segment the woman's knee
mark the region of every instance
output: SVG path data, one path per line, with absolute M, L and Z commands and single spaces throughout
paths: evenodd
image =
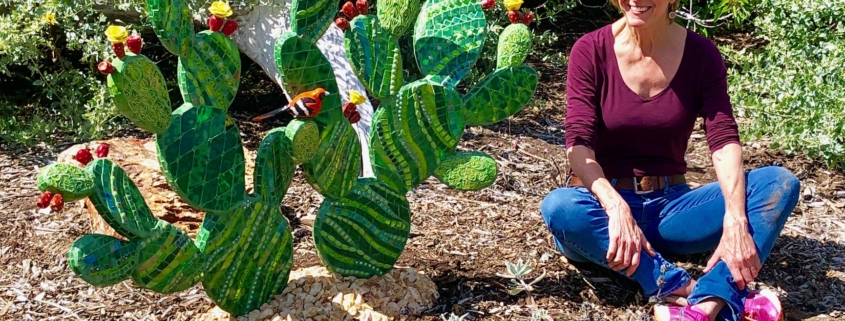
M 590 220 L 586 216 L 596 207 L 597 201 L 589 192 L 579 188 L 573 188 L 567 187 L 555 189 L 546 196 L 542 202 L 540 208 L 541 214 L 548 227 L 554 232 L 572 231 Z
M 768 166 L 753 171 L 749 173 L 748 184 L 756 184 L 760 187 L 753 189 L 760 194 L 755 196 L 763 199 L 763 215 L 772 218 L 772 220 L 781 223 L 785 222 L 787 217 L 791 214 L 799 199 L 801 191 L 800 181 L 792 172 L 785 168 L 777 166 Z

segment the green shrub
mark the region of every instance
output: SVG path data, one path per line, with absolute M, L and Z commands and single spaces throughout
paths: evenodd
M 750 123 L 742 126 L 743 136 L 753 139 L 767 137 L 771 139 L 773 147 L 789 152 L 802 152 L 819 159 L 831 166 L 845 165 L 845 74 L 845 18 L 845 1 L 833 1 L 763 0 L 754 23 L 755 34 L 768 42 L 763 48 L 736 50 L 724 47 L 723 51 L 732 67 L 729 73 L 729 83 L 731 96 L 739 116 L 750 118 Z

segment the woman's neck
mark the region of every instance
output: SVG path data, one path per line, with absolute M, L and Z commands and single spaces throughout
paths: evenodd
M 621 43 L 633 46 L 645 56 L 650 56 L 655 48 L 663 45 L 670 39 L 669 34 L 673 23 L 654 23 L 648 26 L 637 27 L 633 27 L 626 23 L 624 16 L 620 21 L 621 27 L 616 34 Z

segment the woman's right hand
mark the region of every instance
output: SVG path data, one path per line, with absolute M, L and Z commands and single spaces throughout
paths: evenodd
M 619 271 L 626 269 L 625 274 L 630 277 L 635 271 L 639 265 L 641 249 L 646 251 L 652 258 L 656 255 L 650 244 L 637 224 L 632 215 L 628 203 L 621 201 L 610 206 L 606 206 L 605 210 L 608 214 L 610 243 L 606 258 L 611 269 L 615 271 Z

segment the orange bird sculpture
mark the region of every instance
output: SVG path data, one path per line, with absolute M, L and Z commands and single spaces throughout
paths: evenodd
M 313 90 L 303 92 L 295 96 L 289 104 L 280 108 L 274 110 L 267 113 L 253 118 L 253 121 L 259 122 L 278 115 L 283 112 L 289 112 L 293 117 L 302 118 L 312 118 L 318 114 L 322 107 L 322 101 L 329 93 L 322 88 L 318 88 Z

